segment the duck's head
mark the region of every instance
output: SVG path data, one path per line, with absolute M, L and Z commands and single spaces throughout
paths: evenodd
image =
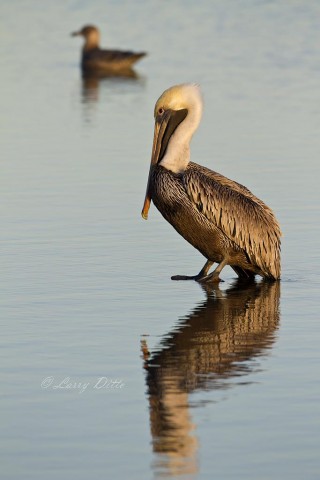
M 99 46 L 100 38 L 100 34 L 98 28 L 92 25 L 87 25 L 78 31 L 72 33 L 71 36 L 83 36 L 85 40 L 85 42 L 84 49 L 93 48 L 94 48 Z

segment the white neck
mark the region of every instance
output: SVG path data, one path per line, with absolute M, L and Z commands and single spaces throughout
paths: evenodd
M 188 113 L 186 117 L 176 129 L 169 140 L 166 152 L 160 163 L 161 166 L 175 173 L 183 173 L 187 167 L 190 160 L 190 142 L 193 135 L 197 129 L 201 119 L 202 113 L 202 103 L 194 102 L 188 108 Z

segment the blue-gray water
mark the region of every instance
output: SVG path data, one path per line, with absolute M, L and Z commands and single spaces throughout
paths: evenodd
M 0 7 L 2 19 L 0 68 L 1 170 L 1 351 L 1 471 L 4 479 L 146 479 L 155 478 L 230 479 L 316 479 L 320 478 L 319 283 L 320 28 L 320 4 L 316 1 L 165 1 L 115 2 L 98 0 L 44 2 L 3 0 Z M 147 223 L 140 216 L 146 183 L 152 142 L 154 102 L 166 87 L 185 81 L 199 82 L 205 97 L 205 110 L 202 123 L 192 143 L 192 159 L 244 184 L 274 209 L 283 229 L 281 285 L 237 287 L 232 269 L 223 271 L 224 284 L 208 294 L 194 282 L 171 282 L 171 274 L 196 274 L 204 263 L 202 256 L 177 235 L 152 206 Z M 109 79 L 88 85 L 82 82 L 79 70 L 80 41 L 68 34 L 89 22 L 102 28 L 102 45 L 150 52 L 137 66 L 138 79 Z

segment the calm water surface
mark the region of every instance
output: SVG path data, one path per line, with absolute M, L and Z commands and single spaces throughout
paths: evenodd
M 320 30 L 320 4 L 315 1 L 277 1 L 127 2 L 95 1 L 17 2 L 2 1 L 1 54 L 1 248 L 1 470 L 4 479 L 110 478 L 137 479 L 163 478 L 222 479 L 316 479 L 320 478 L 319 275 Z M 271 286 L 261 281 L 249 286 L 237 285 L 232 269 L 223 271 L 224 283 L 207 291 L 192 282 L 171 282 L 171 274 L 195 274 L 203 266 L 203 257 L 174 232 L 152 206 L 147 223 L 140 216 L 147 176 L 153 132 L 153 105 L 163 90 L 176 82 L 200 82 L 205 100 L 204 118 L 192 145 L 192 159 L 243 183 L 273 208 L 283 228 L 282 281 Z M 79 71 L 80 40 L 68 36 L 87 22 L 101 26 L 103 45 L 149 51 L 149 56 L 136 66 L 137 77 L 84 82 Z

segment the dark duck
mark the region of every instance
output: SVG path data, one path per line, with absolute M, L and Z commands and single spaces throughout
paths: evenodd
M 126 51 L 110 49 L 100 49 L 100 33 L 97 27 L 91 25 L 87 25 L 80 30 L 72 33 L 71 36 L 83 36 L 85 41 L 82 50 L 81 67 L 83 72 L 88 74 L 93 73 L 119 74 L 122 72 L 126 72 L 131 70 L 133 65 L 147 53 L 143 52 L 136 53 L 132 51 Z

